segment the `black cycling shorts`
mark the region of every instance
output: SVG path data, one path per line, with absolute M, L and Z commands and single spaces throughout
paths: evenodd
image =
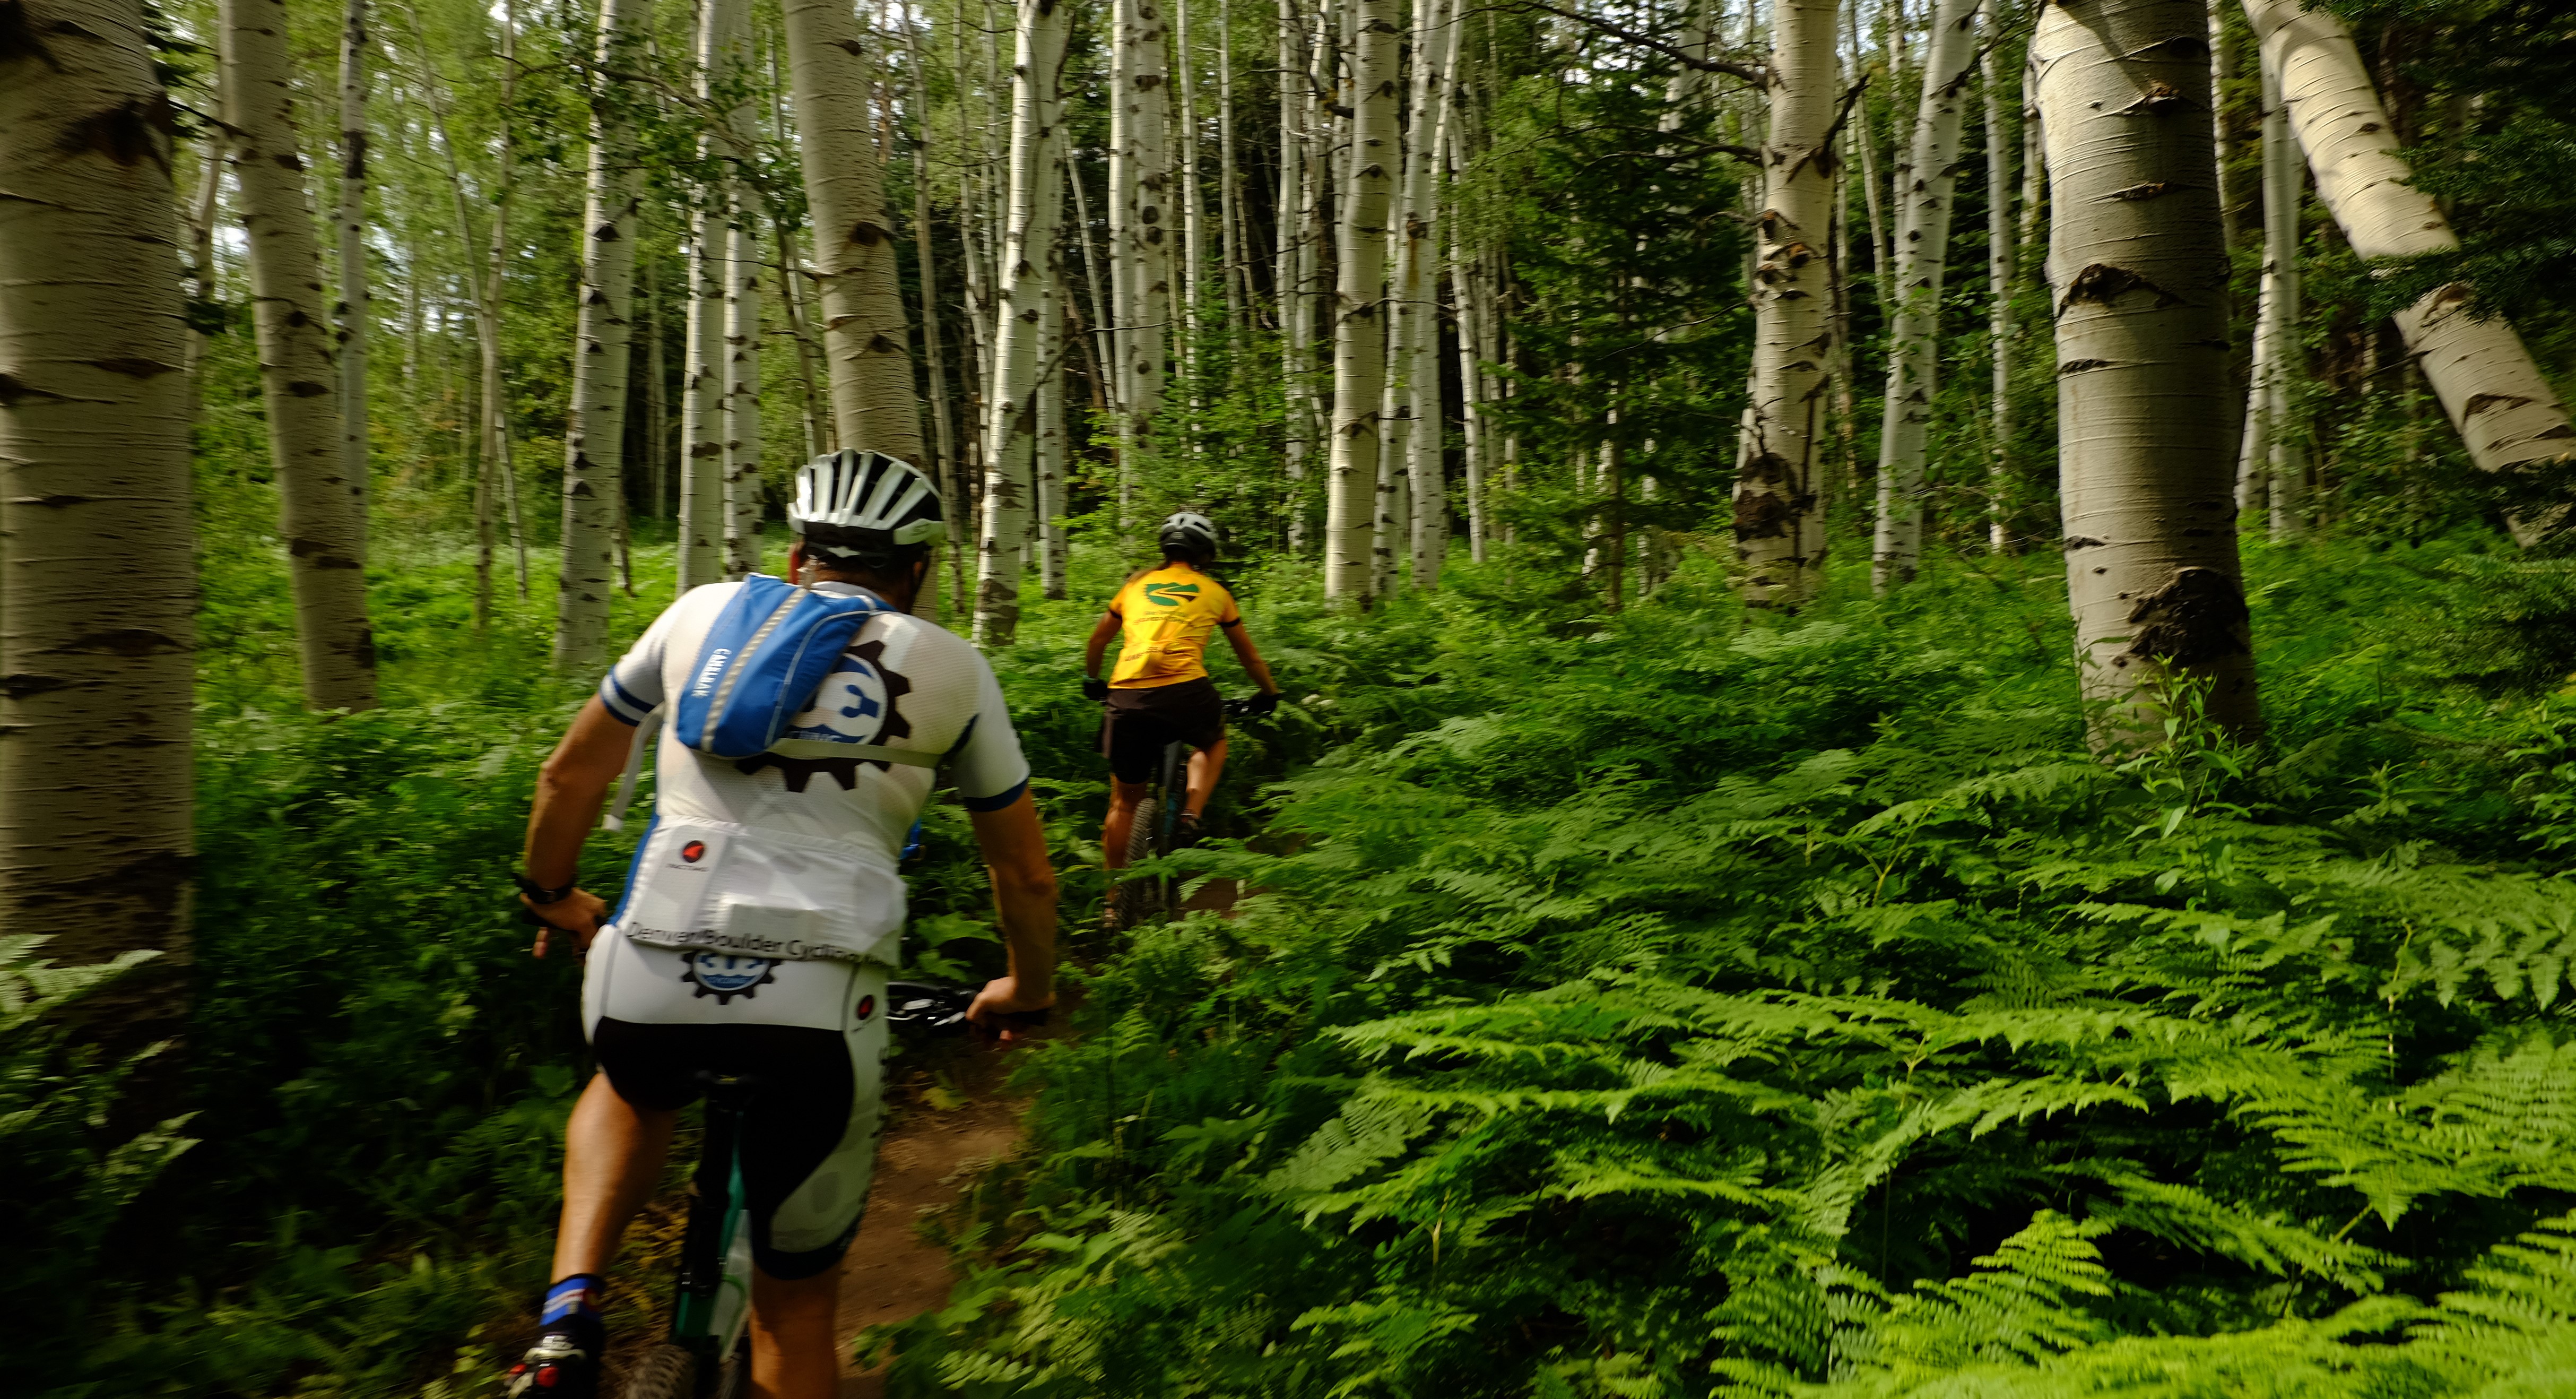
M 1213 680 L 1205 676 L 1175 684 L 1136 689 L 1112 689 L 1106 704 L 1101 747 L 1118 782 L 1133 784 L 1154 781 L 1163 748 L 1175 740 L 1201 750 L 1211 748 L 1225 736 L 1225 718 L 1222 698 Z

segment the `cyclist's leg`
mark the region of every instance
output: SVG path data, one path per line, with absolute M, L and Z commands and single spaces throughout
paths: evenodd
M 1214 743 L 1193 751 L 1189 763 L 1185 812 L 1192 817 L 1202 816 L 1221 775 L 1227 751 L 1227 738 L 1221 731 Z
M 1124 869 L 1138 805 L 1151 790 L 1150 780 L 1129 781 L 1113 775 L 1109 809 L 1103 832 L 1104 866 L 1109 869 Z
M 552 1277 L 606 1273 L 628 1223 L 651 1197 L 660 1180 L 677 1117 L 675 1110 L 636 1105 L 619 1094 L 603 1072 L 588 1083 L 566 1127 L 563 1200 Z
M 841 1268 L 837 1263 L 821 1275 L 786 1281 L 754 1270 L 751 1328 L 751 1393 L 761 1399 L 835 1399 L 839 1384 L 836 1326 Z

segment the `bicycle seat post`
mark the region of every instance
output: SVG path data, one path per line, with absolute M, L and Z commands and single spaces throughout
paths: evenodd
M 723 1274 L 722 1242 L 732 1199 L 736 1160 L 743 1114 L 758 1085 L 754 1077 L 702 1070 L 694 1076 L 705 1091 L 704 1139 L 692 1180 L 692 1199 L 683 1239 L 681 1289 L 704 1300 L 714 1297 Z

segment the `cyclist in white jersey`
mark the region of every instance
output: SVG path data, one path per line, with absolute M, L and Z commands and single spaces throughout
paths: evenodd
M 931 766 L 857 756 L 891 747 L 933 757 L 962 797 L 992 877 L 1010 971 L 981 990 L 968 1016 L 979 1022 L 1052 1005 L 1057 892 L 1020 747 L 992 669 L 968 641 L 908 613 L 944 526 L 936 492 L 916 468 L 877 454 L 842 450 L 802 467 L 791 522 L 800 536 L 790 573 L 820 593 L 870 594 L 893 608 L 860 628 L 810 705 L 785 731 L 799 757 L 711 758 L 664 731 L 657 744 L 657 805 L 618 911 L 573 884 L 578 854 L 639 726 L 687 686 L 708 632 L 741 582 L 696 587 L 665 611 L 602 683 L 544 767 L 529 827 L 522 898 L 543 922 L 537 956 L 560 931 L 588 953 L 582 1016 L 602 1071 L 587 1085 L 567 1128 L 563 1209 L 539 1340 L 512 1372 L 511 1393 L 586 1399 L 596 1391 L 601 1280 L 627 1223 L 658 1186 L 677 1111 L 698 1094 L 702 1070 L 753 1076 L 741 1147 L 756 1259 L 750 1384 L 764 1399 L 824 1399 L 837 1391 L 835 1320 L 840 1261 L 856 1231 L 873 1170 L 886 1030 L 882 998 L 904 911 L 899 854 L 937 779 Z M 666 893 L 693 880 L 717 880 L 737 852 L 765 853 L 762 870 L 805 869 L 801 901 L 833 912 L 836 946 L 779 946 L 676 923 L 656 910 L 699 906 Z M 851 744 L 853 757 L 814 756 L 818 742 Z

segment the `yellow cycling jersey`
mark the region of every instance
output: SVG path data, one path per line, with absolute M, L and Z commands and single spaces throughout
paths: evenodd
M 1112 689 L 1156 688 L 1209 676 L 1203 657 L 1208 640 L 1219 625 L 1237 625 L 1241 617 L 1231 593 L 1213 577 L 1180 564 L 1168 564 L 1132 578 L 1112 601 L 1110 611 L 1121 619 L 1122 648 L 1108 683 Z

